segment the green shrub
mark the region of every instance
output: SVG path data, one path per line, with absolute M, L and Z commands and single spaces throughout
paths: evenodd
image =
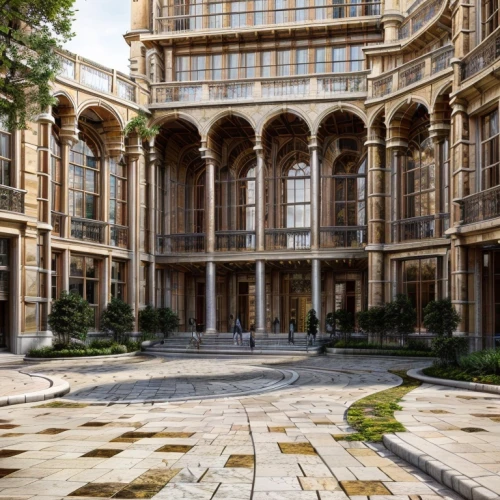
M 468 352 L 469 342 L 467 337 L 459 337 L 437 336 L 432 343 L 432 352 L 439 360 L 440 364 L 445 365 L 450 365 L 457 364 L 459 359 Z
M 429 347 L 427 343 L 421 340 L 415 339 L 411 338 L 413 339 L 408 339 L 408 340 L 405 347 L 408 349 L 418 351 L 426 351 L 430 352 L 432 350 L 431 347 Z
M 125 347 L 127 348 L 127 352 L 136 352 L 141 350 L 142 342 L 141 340 L 135 340 L 127 339 L 124 343 Z
M 307 333 L 310 335 L 316 335 L 318 332 L 319 320 L 317 317 L 316 312 L 314 309 L 310 309 L 307 314 L 306 319 L 306 325 Z
M 134 331 L 135 319 L 132 307 L 120 299 L 113 297 L 111 301 L 107 306 L 102 315 L 101 322 L 101 326 L 102 330 L 113 335 L 114 342 L 122 343 L 126 338 L 127 333 Z
M 358 326 L 365 332 L 378 338 L 381 345 L 387 331 L 386 318 L 386 308 L 383 306 L 375 306 L 363 311 L 362 311 L 357 314 Z
M 385 309 L 385 319 L 386 331 L 394 335 L 398 335 L 402 338 L 413 332 L 416 324 L 416 311 L 410 299 L 405 294 L 397 294 L 393 301 L 386 304 Z
M 428 303 L 424 310 L 424 315 L 423 322 L 426 329 L 430 332 L 434 333 L 439 336 L 444 336 L 451 337 L 459 325 L 461 320 L 461 317 L 455 309 L 450 299 L 441 299 L 443 300 L 432 301 Z
M 333 313 L 333 317 L 339 331 L 344 341 L 348 341 L 352 333 L 355 325 L 354 320 L 354 315 L 350 312 L 346 310 L 341 309 Z
M 143 336 L 151 338 L 155 335 L 158 330 L 159 326 L 159 317 L 158 310 L 151 306 L 152 305 L 147 305 L 144 309 L 140 310 L 138 318 L 139 322 L 139 329 Z
M 83 346 L 68 348 L 55 349 L 52 346 L 40 348 L 35 348 L 28 351 L 27 355 L 28 357 L 49 358 L 75 357 L 111 355 L 123 354 L 129 352 L 135 352 L 137 349 L 133 342 L 131 347 L 134 347 L 131 351 L 127 346 L 113 343 L 106 347 L 92 347 L 92 345 L 87 347 Z
M 53 301 L 51 313 L 48 319 L 49 326 L 57 337 L 59 342 L 67 346 L 70 344 L 72 338 L 81 340 L 85 340 L 89 329 L 92 325 L 93 321 L 93 311 L 86 300 L 76 293 L 69 293 L 63 289 L 59 298 Z
M 127 353 L 127 347 L 124 345 L 115 345 L 111 347 L 111 354 L 123 354 Z
M 115 342 L 111 339 L 96 339 L 91 341 L 88 347 L 91 348 L 99 349 L 110 348 L 114 343 Z
M 179 327 L 180 323 L 178 315 L 171 309 L 167 307 L 158 309 L 158 324 L 159 330 L 163 335 L 164 337 L 168 337 L 169 334 L 174 332 Z
M 458 362 L 459 367 L 467 373 L 474 375 L 500 375 L 500 350 L 489 349 L 489 350 L 480 351 L 472 353 L 459 359 Z

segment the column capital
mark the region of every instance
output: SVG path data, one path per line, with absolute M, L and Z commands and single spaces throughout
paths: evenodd
M 318 143 L 317 136 L 310 136 L 308 142 L 308 148 L 311 150 L 317 150 L 319 147 Z

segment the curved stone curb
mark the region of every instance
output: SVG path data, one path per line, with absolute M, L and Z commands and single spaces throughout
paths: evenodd
M 178 355 L 183 355 L 188 354 L 194 356 L 198 356 L 207 355 L 211 356 L 216 355 L 227 356 L 235 355 L 248 357 L 257 355 L 262 356 L 273 355 L 294 356 L 320 356 L 319 350 L 303 351 L 273 350 L 265 350 L 255 349 L 253 351 L 240 351 L 228 349 L 223 350 L 221 349 L 193 349 L 177 348 L 161 349 L 145 348 L 148 349 L 141 354 L 149 354 L 157 356 L 173 354 Z
M 500 394 L 500 386 L 477 383 L 436 378 L 428 376 L 423 373 L 423 369 L 412 369 L 407 372 L 408 376 L 429 384 L 436 385 L 448 386 L 472 391 Z
M 143 353 L 140 351 L 134 351 L 136 352 L 111 355 L 107 355 L 85 356 L 62 357 L 54 358 L 46 358 L 24 357 L 24 362 L 46 362 L 61 361 L 65 361 L 86 360 L 92 360 L 99 359 L 97 360 L 108 359 L 121 358 L 132 357 Z
M 417 467 L 443 485 L 451 489 L 464 497 L 468 500 L 498 500 L 499 495 L 466 476 L 428 455 L 424 452 L 405 442 L 400 438 L 393 434 L 389 434 L 383 436 L 383 444 L 392 452 L 409 463 Z
M 277 369 L 282 373 L 283 378 L 272 386 L 234 393 L 228 393 L 197 396 L 191 396 L 172 398 L 150 399 L 143 399 L 123 400 L 115 401 L 99 400 L 73 399 L 75 401 L 87 404 L 98 403 L 102 404 L 106 403 L 115 405 L 120 404 L 143 404 L 145 403 L 152 404 L 191 401 L 196 401 L 228 398 L 237 397 L 241 397 L 275 391 L 293 384 L 299 379 L 299 374 L 292 370 L 285 370 Z M 271 370 L 275 369 L 267 368 Z
M 28 373 L 28 372 L 19 371 L 19 373 L 32 377 L 38 377 L 47 380 L 50 384 L 49 388 L 24 394 L 0 397 L 0 407 L 17 404 L 38 402 L 63 396 L 69 392 L 70 392 L 70 386 L 68 382 L 58 378 L 44 375 Z
M 401 354 L 387 354 L 389 353 L 398 351 L 383 349 L 367 349 L 345 348 L 327 348 L 327 355 L 375 355 L 393 358 L 403 357 L 409 359 L 421 359 L 426 360 L 430 358 L 433 359 L 435 357 L 430 354 L 427 356 L 408 356 L 403 353 Z

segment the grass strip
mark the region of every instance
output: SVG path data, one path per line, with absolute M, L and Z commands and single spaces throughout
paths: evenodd
M 423 370 L 424 374 L 432 377 L 451 380 L 462 381 L 495 385 L 500 385 L 500 375 L 474 375 L 464 372 L 458 367 L 445 367 L 433 366 Z
M 350 426 L 358 432 L 342 436 L 342 440 L 351 441 L 361 441 L 378 442 L 382 441 L 383 435 L 387 433 L 398 432 L 406 432 L 405 427 L 395 419 L 394 412 L 403 408 L 398 404 L 405 395 L 420 386 L 421 382 L 407 376 L 406 372 L 402 371 L 390 371 L 403 379 L 403 383 L 399 386 L 376 393 L 359 400 L 350 407 L 347 414 L 347 420 Z

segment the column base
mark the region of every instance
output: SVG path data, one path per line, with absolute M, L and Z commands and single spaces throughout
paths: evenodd
M 204 333 L 207 334 L 216 334 L 217 332 L 217 330 L 215 329 L 206 329 Z
M 265 328 L 256 328 L 255 331 L 256 334 L 265 334 L 266 332 Z

